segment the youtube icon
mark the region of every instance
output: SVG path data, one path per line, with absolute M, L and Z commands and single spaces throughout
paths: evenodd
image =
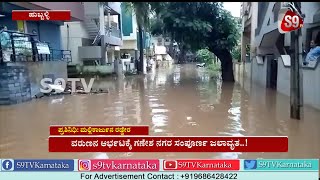
M 173 160 L 164 160 L 163 164 L 163 168 L 164 170 L 177 169 L 177 161 Z

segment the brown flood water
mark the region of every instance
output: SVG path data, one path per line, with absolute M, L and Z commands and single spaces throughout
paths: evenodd
M 320 112 L 311 108 L 305 107 L 303 120 L 297 121 L 289 118 L 289 98 L 266 89 L 243 82 L 243 86 L 227 84 L 222 84 L 220 79 L 210 79 L 203 69 L 198 69 L 193 65 L 178 65 L 168 69 L 161 69 L 144 77 L 132 77 L 113 79 L 114 78 L 96 80 L 95 86 L 107 88 L 111 91 L 107 94 L 62 96 L 48 97 L 17 105 L 0 107 L 0 158 L 165 158 L 256 158 L 320 158 Z M 289 136 L 289 153 L 283 153 L 48 153 L 48 146 L 49 125 L 150 125 L 150 135 L 181 136 L 248 136 L 269 136 L 285 135 Z

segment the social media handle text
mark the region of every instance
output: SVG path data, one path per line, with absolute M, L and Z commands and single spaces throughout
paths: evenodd
M 180 177 L 181 176 L 174 173 L 150 173 L 132 174 L 114 173 L 113 174 L 101 173 L 81 173 L 80 175 L 80 179 L 82 180 L 101 179 L 148 179 L 153 180 L 164 179 L 162 180 L 171 179 L 182 179 L 178 177 Z

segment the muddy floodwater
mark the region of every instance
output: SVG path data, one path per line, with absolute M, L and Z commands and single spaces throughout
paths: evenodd
M 289 98 L 274 91 L 265 89 L 242 80 L 234 85 L 230 84 L 223 84 L 220 79 L 210 78 L 203 68 L 195 68 L 195 65 L 177 65 L 167 69 L 159 69 L 145 76 L 132 76 L 124 78 L 101 78 L 95 81 L 94 88 L 108 88 L 110 93 L 104 94 L 55 96 L 38 99 L 26 103 L 9 106 L 0 106 L 0 158 L 205 158 L 210 159 L 225 158 L 320 158 L 320 112 L 312 108 L 305 106 L 303 110 L 303 119 L 299 121 L 290 119 L 289 112 Z M 48 153 L 48 147 L 49 125 L 150 125 L 150 135 L 160 136 L 275 136 L 284 135 L 289 137 L 289 153 L 283 153 Z

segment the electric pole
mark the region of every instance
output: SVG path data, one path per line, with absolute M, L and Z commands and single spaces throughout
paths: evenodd
M 300 120 L 301 116 L 301 112 L 300 108 L 301 104 L 300 100 L 300 74 L 299 47 L 299 38 L 301 31 L 301 29 L 297 29 L 299 30 L 293 31 L 291 33 L 291 41 L 290 50 L 291 54 L 290 57 L 291 61 L 290 82 L 290 117 L 294 119 Z M 296 7 L 300 14 L 301 14 L 301 12 L 300 8 L 297 3 L 293 2 L 291 3 Z

